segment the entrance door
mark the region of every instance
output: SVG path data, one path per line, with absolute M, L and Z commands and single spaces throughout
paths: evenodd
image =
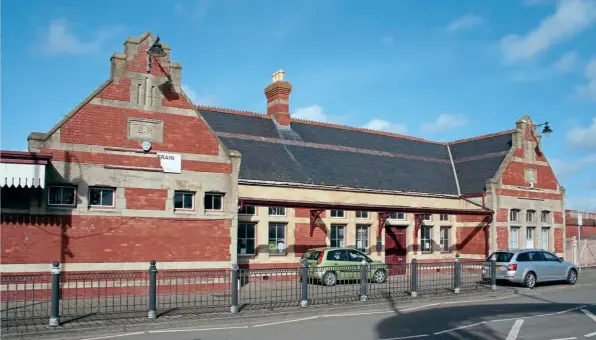
M 526 248 L 534 248 L 534 236 L 535 228 L 531 228 L 529 227 L 527 228 L 526 229 Z
M 389 275 L 404 275 L 406 272 L 406 260 L 407 253 L 406 234 L 407 228 L 400 226 L 393 226 L 387 225 L 385 228 L 385 262 L 389 267 Z

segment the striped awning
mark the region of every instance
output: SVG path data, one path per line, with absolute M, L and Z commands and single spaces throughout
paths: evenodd
M 45 186 L 45 170 L 46 165 L 42 164 L 29 164 L 7 163 L 0 163 L 0 182 L 3 187 L 44 188 Z

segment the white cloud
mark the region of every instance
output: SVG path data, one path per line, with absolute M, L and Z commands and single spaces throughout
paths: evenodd
M 577 53 L 572 51 L 573 52 L 568 52 L 563 54 L 558 60 L 553 63 L 553 67 L 557 72 L 562 73 L 567 73 L 574 70 L 577 65 L 578 61 L 578 57 Z
M 468 122 L 466 118 L 463 114 L 440 114 L 433 123 L 427 123 L 423 124 L 421 128 L 423 132 L 429 133 L 438 132 L 444 131 L 456 128 L 465 126 Z
M 503 56 L 507 62 L 512 62 L 531 59 L 555 45 L 567 40 L 581 33 L 596 22 L 596 3 L 592 0 L 564 0 L 562 1 L 557 1 L 556 12 L 542 20 L 538 26 L 524 35 L 511 34 L 502 38 L 500 42 L 500 46 Z
M 296 109 L 294 113 L 292 113 L 292 117 L 308 120 L 322 122 L 329 122 L 329 116 L 326 114 L 321 106 L 315 104 L 311 106 Z
M 585 99 L 591 101 L 596 101 L 596 57 L 592 57 L 592 58 L 587 64 L 585 69 L 584 74 L 587 80 L 587 83 L 576 87 L 576 94 Z M 592 126 L 595 127 L 594 123 Z
M 553 159 L 549 161 L 549 163 L 553 169 L 557 177 L 561 180 L 568 177 L 582 172 L 595 164 L 596 164 L 596 154 L 590 154 L 578 159 L 572 160 L 562 161 L 558 159 Z
M 469 30 L 480 25 L 484 23 L 484 19 L 480 16 L 472 13 L 468 13 L 457 19 L 448 24 L 446 28 L 450 31 L 460 31 Z
M 535 82 L 547 80 L 557 76 L 564 75 L 578 70 L 579 58 L 577 53 L 573 51 L 562 54 L 556 61 L 544 67 L 535 67 L 523 64 L 519 67 L 513 69 L 508 77 L 511 82 Z
M 216 106 L 218 102 L 217 96 L 213 95 L 200 95 L 194 90 L 186 84 L 182 84 L 181 87 L 183 91 L 186 95 L 191 101 L 195 105 Z
M 582 148 L 592 148 L 596 149 L 596 116 L 592 118 L 591 126 L 585 127 L 581 127 L 577 126 L 568 131 L 566 136 L 568 144 L 573 147 Z
M 574 196 L 566 197 L 565 202 L 565 208 L 574 210 L 591 212 L 596 210 L 596 196 L 591 195 L 589 196 Z
M 407 130 L 406 125 L 397 123 L 392 123 L 385 120 L 376 118 L 371 120 L 366 124 L 362 127 L 367 129 L 383 131 L 396 133 L 400 134 L 404 134 Z
M 107 40 L 116 35 L 120 28 L 104 28 L 96 31 L 92 38 L 84 40 L 76 36 L 69 22 L 64 19 L 51 20 L 48 28 L 44 30 L 41 45 L 45 54 L 52 56 L 63 54 L 82 54 L 96 52 Z M 36 43 L 35 48 L 40 47 Z

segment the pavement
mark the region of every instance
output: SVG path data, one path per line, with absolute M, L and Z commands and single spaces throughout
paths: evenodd
M 49 332 L 37 334 L 3 334 L 2 339 L 52 338 L 88 340 L 113 339 L 117 340 L 166 339 L 178 340 L 253 339 L 263 340 L 284 338 L 284 340 L 324 337 L 329 340 L 337 339 L 382 340 L 417 339 L 500 339 L 505 340 L 528 339 L 553 340 L 596 339 L 596 271 L 590 271 L 580 277 L 580 281 L 575 286 L 563 285 L 546 285 L 531 289 L 499 286 L 496 291 L 479 292 L 473 295 L 460 294 L 441 298 L 420 298 L 403 301 L 392 300 L 329 306 L 294 308 L 262 315 L 244 315 L 235 317 L 188 320 L 181 322 L 135 324 L 123 328 L 113 327 L 91 330 L 70 329 L 66 332 Z

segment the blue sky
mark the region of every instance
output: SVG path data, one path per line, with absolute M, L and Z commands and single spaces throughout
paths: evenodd
M 596 211 L 596 0 L 528 0 L 376 1 L 320 0 L 283 1 L 265 0 L 189 0 L 169 3 L 155 0 L 53 1 L 3 1 L 2 40 L 2 149 L 24 150 L 29 131 L 46 131 L 109 76 L 109 59 L 113 52 L 121 52 L 127 36 L 138 36 L 149 29 L 172 46 L 172 59 L 183 64 L 183 85 L 195 103 L 261 112 L 265 111 L 264 87 L 269 83 L 273 72 L 283 68 L 294 87 L 291 99 L 291 112 L 298 117 L 399 132 L 435 140 L 454 140 L 513 128 L 516 119 L 528 113 L 538 124 L 548 120 L 555 132 L 543 141 L 543 148 L 567 191 L 567 207 Z

